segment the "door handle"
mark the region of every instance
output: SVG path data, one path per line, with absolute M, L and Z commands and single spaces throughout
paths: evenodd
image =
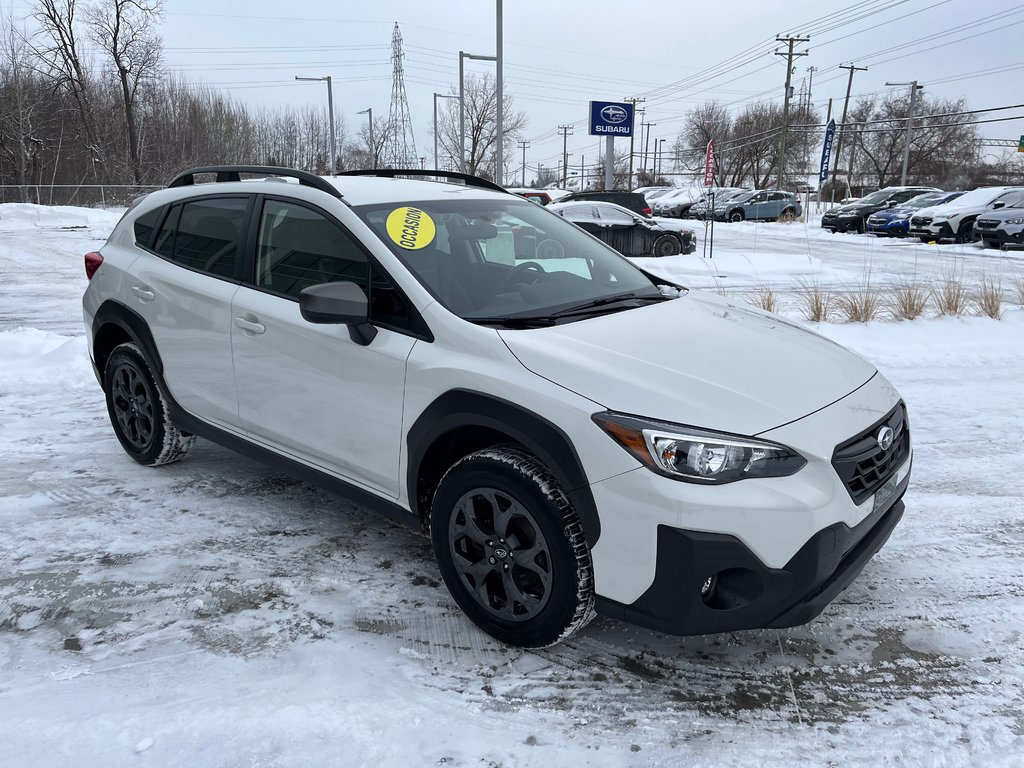
M 236 326 L 247 332 L 254 334 L 263 334 L 266 330 L 265 325 L 256 321 L 248 319 L 245 317 L 235 317 L 234 320 Z
M 149 302 L 155 300 L 155 293 L 148 289 L 138 286 L 132 286 L 130 290 L 136 297 L 145 302 Z

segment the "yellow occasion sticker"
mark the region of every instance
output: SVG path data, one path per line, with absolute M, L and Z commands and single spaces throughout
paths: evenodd
M 386 229 L 392 241 L 404 249 L 411 250 L 421 249 L 432 242 L 436 234 L 436 228 L 431 216 L 420 209 L 412 207 L 402 207 L 391 212 L 386 221 Z

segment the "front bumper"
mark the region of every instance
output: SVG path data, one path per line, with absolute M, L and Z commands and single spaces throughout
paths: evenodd
M 864 220 L 858 217 L 843 218 L 835 217 L 822 217 L 821 228 L 837 232 L 857 231 Z
M 886 219 L 876 218 L 872 216 L 866 220 L 866 232 L 881 235 L 901 237 L 908 233 L 909 223 L 907 219 Z
M 1009 231 L 1005 227 L 997 225 L 994 227 L 985 226 L 984 222 L 978 221 L 975 225 L 975 232 L 983 241 L 986 247 L 1000 248 L 1006 244 L 1020 244 L 1024 243 L 1024 229 L 1019 225 L 1015 227 L 1015 231 Z
M 703 486 L 671 480 L 639 468 L 591 485 L 602 522 L 602 535 L 592 551 L 598 612 L 673 634 L 698 634 L 802 623 L 816 616 L 858 573 L 885 541 L 903 513 L 900 499 L 908 484 L 913 451 L 908 438 L 898 465 L 886 468 L 875 460 L 861 467 L 867 474 L 879 466 L 878 482 L 868 483 L 870 497 L 846 482 L 832 462 L 850 452 L 842 440 L 861 440 L 897 412 L 898 392 L 878 373 L 872 379 L 836 403 L 796 421 L 757 436 L 795 448 L 809 461 L 806 467 L 790 477 L 751 479 L 719 486 Z M 701 595 L 701 588 L 711 575 L 716 578 L 710 595 Z M 857 441 L 857 462 L 864 447 Z
M 598 597 L 596 605 L 597 612 L 640 626 L 675 635 L 696 635 L 749 629 L 791 627 L 811 621 L 860 574 L 867 562 L 886 542 L 905 512 L 902 498 L 909 482 L 909 468 L 890 500 L 852 528 L 839 522 L 816 533 L 781 569 L 766 568 L 736 537 L 659 526 L 657 567 L 654 583 L 638 600 L 628 606 Z M 709 592 L 702 595 L 702 589 L 711 575 L 715 577 Z

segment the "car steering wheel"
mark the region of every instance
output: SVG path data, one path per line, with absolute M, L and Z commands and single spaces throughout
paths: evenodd
M 547 273 L 539 263 L 532 261 L 527 261 L 519 264 L 512 268 L 503 278 L 498 287 L 498 293 L 503 293 L 515 282 L 528 282 L 523 279 L 527 273 L 534 275 L 533 279 L 528 281 L 531 283 L 535 282 L 539 274 Z

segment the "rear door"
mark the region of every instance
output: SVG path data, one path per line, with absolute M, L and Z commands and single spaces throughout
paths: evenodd
M 602 233 L 601 238 L 622 254 L 628 256 L 650 255 L 650 234 L 647 228 L 637 224 L 633 213 L 611 206 L 596 206 L 601 221 Z
M 128 285 L 131 306 L 147 321 L 163 364 L 163 376 L 172 397 L 183 409 L 217 426 L 239 429 L 239 420 L 231 356 L 231 300 L 237 290 L 240 273 L 240 245 L 251 200 L 247 195 L 197 197 L 171 206 L 152 245 L 153 256 L 141 257 L 136 263 Z
M 258 202 L 254 270 L 235 295 L 231 310 L 231 339 L 241 422 L 251 439 L 394 498 L 399 495 L 399 460 L 407 359 L 417 339 L 411 330 L 414 310 L 390 279 L 339 221 L 319 208 L 297 201 L 267 197 Z M 365 346 L 352 340 L 347 326 L 311 324 L 301 317 L 298 301 L 300 291 L 309 285 L 348 280 L 360 286 L 370 299 L 371 319 L 379 333 Z

